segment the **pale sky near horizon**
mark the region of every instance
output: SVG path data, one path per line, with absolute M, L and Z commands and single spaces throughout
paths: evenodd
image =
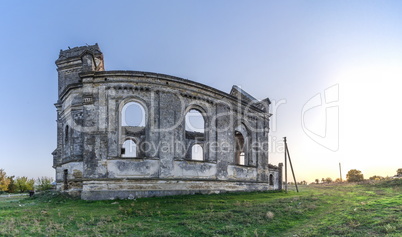
M 360 169 L 366 178 L 374 175 L 393 176 L 398 168 L 402 168 L 402 161 L 399 147 L 402 116 L 400 112 L 402 68 L 402 1 L 176 1 L 49 1 L 0 1 L 0 78 L 2 83 L 0 87 L 0 166 L 10 175 L 31 177 L 54 176 L 51 153 L 56 147 L 56 110 L 53 104 L 57 101 L 57 75 L 55 62 L 61 49 L 98 43 L 104 55 L 106 70 L 132 70 L 157 72 L 189 79 L 229 93 L 232 85 L 237 85 L 258 99 L 270 98 L 272 103 L 270 164 L 283 163 L 282 137 L 287 136 L 291 156 L 298 181 L 305 180 L 311 183 L 316 178 L 339 177 L 338 163 L 342 163 L 344 180 L 348 169 Z

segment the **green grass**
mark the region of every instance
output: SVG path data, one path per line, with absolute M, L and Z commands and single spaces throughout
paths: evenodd
M 287 193 L 281 192 L 236 193 L 232 194 L 176 196 L 131 200 L 97 201 L 82 201 L 58 194 L 45 193 L 34 198 L 0 196 L 0 236 L 360 236 L 402 236 L 402 179 L 372 184 L 351 184 L 302 186 L 300 194 L 293 191 Z

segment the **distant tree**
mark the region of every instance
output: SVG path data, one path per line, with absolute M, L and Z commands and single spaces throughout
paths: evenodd
M 14 178 L 16 177 L 14 176 L 11 176 L 7 177 L 9 181 L 8 187 L 8 191 L 9 193 L 13 193 L 16 192 L 16 187 L 17 189 Z
M 329 184 L 330 182 L 331 184 L 333 180 L 331 179 L 333 178 L 328 177 L 325 179 L 325 182 Z
M 315 179 L 315 183 L 318 184 L 319 183 L 319 179 Z
M 8 191 L 8 187 L 10 180 L 7 178 L 6 173 L 4 170 L 5 169 L 0 169 L 0 191 Z
M 52 182 L 53 184 L 53 178 L 49 177 L 40 177 L 42 178 L 38 178 L 37 181 L 36 189 L 39 191 L 44 191 L 52 189 L 53 187 Z
M 363 181 L 364 179 L 362 172 L 360 170 L 352 169 L 353 170 L 349 170 L 346 176 L 348 182 L 356 182 Z
M 370 176 L 369 180 L 380 180 L 384 179 L 384 178 L 380 176 L 375 175 L 371 177 Z
M 402 176 L 402 168 L 399 168 L 397 171 L 397 176 Z
M 323 179 L 322 177 L 321 182 L 324 183 L 325 181 L 324 177 Z
M 340 183 L 342 182 L 340 178 L 335 178 L 337 179 L 333 182 Z
M 22 193 L 27 191 L 35 189 L 34 188 L 34 183 L 35 183 L 34 179 L 28 179 L 27 177 L 23 176 L 21 177 L 17 177 L 16 180 L 16 187 L 17 191 Z

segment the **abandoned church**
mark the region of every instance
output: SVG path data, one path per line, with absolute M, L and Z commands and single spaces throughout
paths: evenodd
M 268 136 L 269 130 L 269 99 L 257 100 L 238 86 L 233 86 L 229 94 L 196 82 L 172 76 L 156 73 L 136 71 L 105 71 L 102 51 L 97 44 L 89 46 L 77 47 L 61 51 L 56 62 L 58 74 L 58 100 L 55 105 L 57 110 L 57 147 L 53 153 L 53 166 L 56 171 L 57 189 L 80 197 L 86 200 L 119 199 L 183 194 L 278 190 L 282 188 L 282 164 L 275 166 L 269 164 Z

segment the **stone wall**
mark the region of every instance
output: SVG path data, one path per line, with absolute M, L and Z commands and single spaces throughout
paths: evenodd
M 133 71 L 103 71 L 103 56 L 98 45 L 73 48 L 60 52 L 60 57 L 56 62 L 59 74 L 59 99 L 56 104 L 57 112 L 57 147 L 53 154 L 58 189 L 81 194 L 82 199 L 91 199 L 120 198 L 167 195 L 189 193 L 204 193 L 234 191 L 270 190 L 281 188 L 281 169 L 268 166 L 269 99 L 259 101 L 235 85 L 229 94 L 196 82 L 162 74 Z M 196 114 L 202 123 L 199 128 L 190 129 L 192 113 Z M 275 177 L 275 182 L 270 184 L 270 178 Z M 139 124 L 125 124 L 134 121 Z M 137 117 L 141 113 L 140 123 Z

